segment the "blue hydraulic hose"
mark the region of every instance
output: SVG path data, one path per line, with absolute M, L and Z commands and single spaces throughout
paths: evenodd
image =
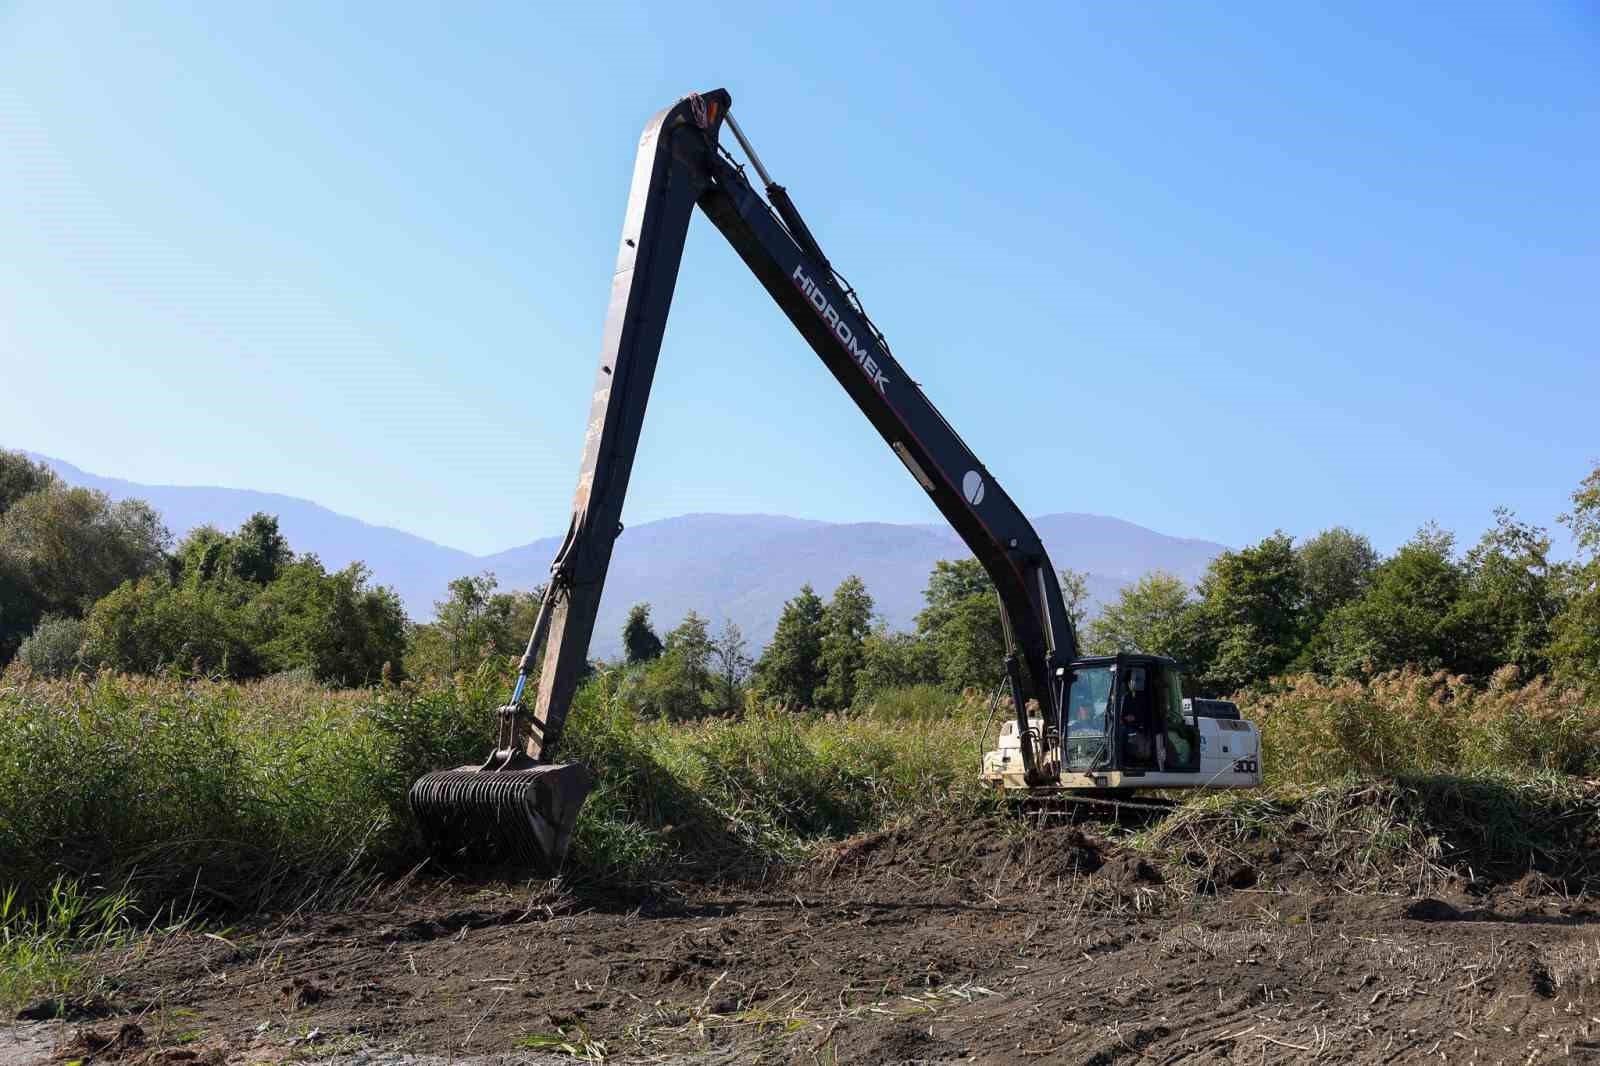
M 525 688 L 529 667 L 533 661 L 540 638 L 548 622 L 550 610 L 554 602 L 553 591 L 543 598 L 533 632 L 530 636 L 526 651 L 519 665 L 519 670 L 510 703 L 514 706 L 520 704 Z

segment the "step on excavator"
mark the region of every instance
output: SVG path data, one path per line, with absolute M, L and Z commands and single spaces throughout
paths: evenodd
M 1003 685 L 1011 711 L 981 769 L 982 781 L 1009 794 L 1085 793 L 1117 798 L 1139 789 L 1250 788 L 1261 782 L 1259 734 L 1229 703 L 1182 699 L 1179 663 L 1142 653 L 1083 659 L 1051 560 L 1032 524 L 899 363 L 853 289 L 822 251 L 784 187 L 774 182 L 730 111 L 731 96 L 722 89 L 686 97 L 652 117 L 640 139 L 617 260 L 572 515 L 508 702 L 499 708 L 497 745 L 484 763 L 426 774 L 410 789 L 409 805 L 434 854 L 443 857 L 528 861 L 545 870 L 560 868 L 581 806 L 596 781 L 582 765 L 555 762 L 573 696 L 582 677 L 640 434 L 691 217 L 697 205 L 724 236 L 829 371 L 985 568 L 998 594 L 1006 646 Z M 766 195 L 719 138 L 727 127 Z M 541 668 L 531 702 L 528 683 L 536 664 Z

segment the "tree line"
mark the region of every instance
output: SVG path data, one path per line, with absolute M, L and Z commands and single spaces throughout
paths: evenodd
M 1085 574 L 1068 569 L 1059 578 L 1083 654 L 1100 655 L 1126 650 L 1171 656 L 1184 664 L 1187 690 L 1196 695 L 1230 695 L 1304 673 L 1326 678 L 1364 678 L 1403 668 L 1440 671 L 1482 682 L 1501 672 L 1521 682 L 1545 677 L 1582 687 L 1600 688 L 1600 469 L 1598 465 L 1577 487 L 1560 521 L 1569 528 L 1579 554 L 1571 561 L 1552 560 L 1550 533 L 1498 508 L 1493 526 L 1463 553 L 1452 534 L 1430 523 L 1386 559 L 1363 534 L 1339 525 L 1299 542 L 1280 531 L 1248 547 L 1221 552 L 1193 586 L 1174 575 L 1154 571 L 1124 589 L 1088 622 Z M 783 607 L 772 641 L 752 666 L 752 687 L 760 697 L 821 710 L 844 709 L 886 690 L 917 685 L 990 691 L 999 682 L 1005 651 L 998 601 L 992 583 L 976 559 L 937 562 L 929 578 L 913 631 L 898 633 L 874 618 L 872 599 L 860 577 L 847 577 L 825 603 L 809 584 Z M 640 605 L 629 624 L 644 627 L 628 647 L 651 648 L 647 605 Z
M 340 687 L 370 684 L 403 665 L 409 626 L 399 598 L 390 588 L 372 585 L 367 567 L 358 562 L 330 573 L 314 554 L 294 554 L 271 515 L 255 514 L 231 534 L 203 525 L 177 543 L 146 502 L 130 499 L 114 504 L 102 492 L 64 485 L 49 469 L 19 453 L 0 452 L 0 668 L 15 656 L 36 673 L 58 675 L 80 667 L 146 674 L 169 668 L 242 680 L 289 671 Z
M 0 452 L 0 669 L 15 656 L 37 674 L 96 668 L 145 674 L 169 669 L 244 680 L 287 671 L 343 687 L 414 676 L 446 676 L 521 654 L 545 590 L 501 592 L 489 573 L 455 579 L 429 623 L 411 623 L 392 589 L 375 585 L 361 562 L 330 573 L 313 553 L 295 554 L 270 515 L 256 514 L 232 532 L 199 527 L 176 543 L 149 505 L 67 485 L 20 453 Z M 1169 573 L 1147 573 L 1089 620 L 1085 574 L 1062 570 L 1061 585 L 1085 655 L 1136 649 L 1180 659 L 1195 694 L 1230 694 L 1294 674 L 1360 678 L 1407 666 L 1482 679 L 1509 668 L 1518 676 L 1600 686 L 1600 469 L 1599 465 L 1577 487 L 1563 521 L 1579 550 L 1575 560 L 1552 561 L 1550 533 L 1500 509 L 1490 530 L 1463 552 L 1448 532 L 1430 524 L 1386 559 L 1358 532 L 1338 526 L 1299 542 L 1283 532 L 1218 556 L 1193 586 Z M 849 576 L 825 600 L 808 584 L 784 605 L 770 643 L 755 658 L 737 624 L 719 628 L 693 610 L 661 637 L 646 603 L 633 606 L 624 625 L 619 679 L 641 710 L 681 718 L 737 710 L 748 695 L 797 707 L 842 711 L 889 690 L 917 686 L 990 691 L 1001 677 L 1005 641 L 993 585 L 976 559 L 939 561 L 931 571 L 912 630 L 893 631 L 878 617 L 865 581 Z
M 1222 553 L 1193 588 L 1169 574 L 1150 574 L 1126 590 L 1089 625 L 1089 647 L 1100 652 L 1124 646 L 1171 655 L 1189 665 L 1198 692 L 1222 695 L 1262 685 L 1279 676 L 1310 673 L 1325 678 L 1363 678 L 1407 667 L 1483 680 L 1508 669 L 1520 681 L 1543 677 L 1584 686 L 1600 685 L 1600 471 L 1597 467 L 1572 494 L 1572 508 L 1559 519 L 1572 531 L 1578 559 L 1552 561 L 1550 532 L 1497 509 L 1494 524 L 1470 549 L 1459 551 L 1454 535 L 1430 523 L 1387 558 L 1381 558 L 1365 536 L 1339 526 L 1299 543 L 1280 531 L 1247 548 Z

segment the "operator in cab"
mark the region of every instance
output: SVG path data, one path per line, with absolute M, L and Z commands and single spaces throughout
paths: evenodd
M 1148 720 L 1149 710 L 1146 701 L 1146 678 L 1144 668 L 1135 666 L 1127 672 L 1125 693 L 1122 704 L 1122 725 L 1124 733 L 1124 752 L 1129 761 L 1136 764 L 1148 764 L 1154 759 L 1155 751 Z
M 1104 733 L 1104 704 L 1097 707 L 1087 694 L 1081 694 L 1071 711 L 1069 721 L 1071 734 Z

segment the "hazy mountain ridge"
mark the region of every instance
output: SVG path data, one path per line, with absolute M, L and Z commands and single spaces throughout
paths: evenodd
M 206 523 L 231 532 L 257 511 L 277 515 L 281 530 L 296 551 L 316 553 L 329 569 L 339 569 L 358 559 L 366 563 L 379 583 L 393 586 L 414 617 L 431 616 L 433 600 L 441 598 L 448 580 L 480 569 L 478 557 L 390 527 L 374 525 L 334 511 L 306 499 L 261 491 L 202 486 L 151 485 L 92 474 L 62 460 L 26 451 L 31 458 L 45 463 L 68 484 L 96 489 L 117 500 L 129 497 L 143 498 L 159 512 L 176 538 L 180 539 L 190 530 Z
M 927 574 L 937 560 L 967 556 L 966 547 L 949 528 L 935 524 L 833 523 L 777 515 L 700 513 L 627 527 L 617 545 L 592 647 L 597 656 L 619 652 L 621 623 L 633 602 L 650 601 L 657 628 L 664 633 L 692 608 L 716 623 L 735 621 L 756 649 L 769 640 L 783 603 L 808 581 L 824 598 L 846 575 L 859 574 L 891 627 L 908 628 L 921 605 Z M 362 559 L 379 582 L 394 587 L 413 618 L 428 619 L 451 578 L 487 570 L 495 573 L 502 588 L 526 588 L 544 581 L 561 536 L 546 537 L 487 556 L 476 556 L 397 529 L 369 524 L 300 498 L 251 490 L 145 484 L 90 474 L 62 460 L 29 452 L 69 483 L 97 489 L 116 499 L 138 496 L 155 506 L 177 538 L 206 523 L 231 531 L 257 510 L 277 514 L 282 531 L 297 551 L 314 552 L 332 569 Z M 1058 512 L 1033 519 L 1055 564 L 1089 572 L 1090 594 L 1101 603 L 1149 569 L 1164 569 L 1192 582 L 1224 546 L 1206 541 L 1168 536 L 1113 517 Z

